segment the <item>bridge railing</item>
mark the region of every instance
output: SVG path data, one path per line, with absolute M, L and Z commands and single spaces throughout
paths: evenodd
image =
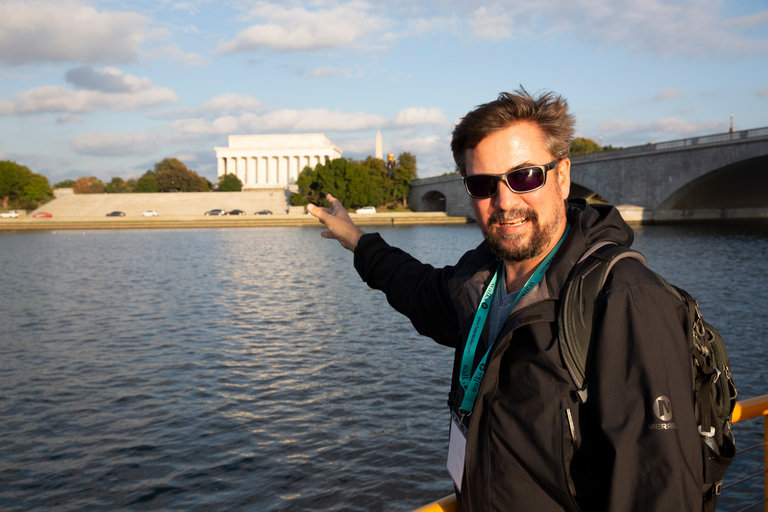
M 650 153 L 661 150 L 667 150 L 688 147 L 705 145 L 747 139 L 768 137 L 768 127 L 724 133 L 657 143 L 649 143 L 644 145 L 580 154 L 572 155 L 569 157 L 571 161 L 575 162 L 587 160 L 598 159 L 637 154 Z

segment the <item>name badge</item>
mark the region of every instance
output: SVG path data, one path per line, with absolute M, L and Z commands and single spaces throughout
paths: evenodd
M 447 465 L 448 470 L 458 491 L 461 491 L 461 484 L 463 477 L 467 432 L 466 428 L 461 422 L 458 416 L 453 411 L 451 414 L 451 424 Z

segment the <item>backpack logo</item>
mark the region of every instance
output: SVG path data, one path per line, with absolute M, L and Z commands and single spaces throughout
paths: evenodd
M 669 398 L 663 395 L 656 398 L 654 403 L 653 408 L 654 413 L 659 420 L 666 422 L 672 420 L 672 413 L 671 402 Z

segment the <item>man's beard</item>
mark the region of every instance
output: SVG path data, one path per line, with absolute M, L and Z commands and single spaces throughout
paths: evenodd
M 516 262 L 525 261 L 539 256 L 550 244 L 557 231 L 559 225 L 564 213 L 563 209 L 559 209 L 549 225 L 542 227 L 539 222 L 538 213 L 531 208 L 514 210 L 509 212 L 501 212 L 493 214 L 489 220 L 484 235 L 490 249 L 495 256 L 505 261 Z M 525 217 L 532 226 L 532 230 L 527 243 L 525 243 L 526 235 L 515 234 L 511 235 L 498 234 L 493 231 L 493 226 L 505 220 L 509 220 Z

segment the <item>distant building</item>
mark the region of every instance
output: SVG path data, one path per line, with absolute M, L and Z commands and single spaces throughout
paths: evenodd
M 383 157 L 383 150 L 382 139 L 380 131 L 377 131 L 375 146 L 375 158 L 380 159 L 384 158 Z
M 229 147 L 215 147 L 218 165 L 217 175 L 234 174 L 242 181 L 244 189 L 285 188 L 295 183 L 300 172 L 307 166 L 313 168 L 318 164 L 341 157 L 342 151 L 338 148 L 323 134 L 271 134 L 267 135 L 230 135 L 228 139 Z

